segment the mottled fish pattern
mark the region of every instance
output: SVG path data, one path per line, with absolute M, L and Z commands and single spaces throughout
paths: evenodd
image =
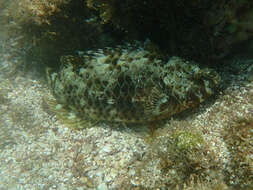
M 75 55 L 62 56 L 61 59 L 62 66 L 59 72 L 53 73 L 48 73 L 48 80 L 53 93 L 59 105 L 63 106 L 72 113 L 80 118 L 96 121 L 106 121 L 132 123 L 145 123 L 167 118 L 184 110 L 195 106 L 202 102 L 214 93 L 219 85 L 221 80 L 219 75 L 215 70 L 208 68 L 201 68 L 195 63 L 187 61 L 178 57 L 171 57 L 167 62 L 161 59 L 150 51 L 144 48 L 138 48 L 128 45 L 120 47 L 100 49 L 96 51 L 89 51 Z

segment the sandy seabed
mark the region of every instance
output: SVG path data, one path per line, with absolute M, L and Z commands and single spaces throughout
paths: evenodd
M 50 110 L 45 102 L 45 98 L 53 98 L 43 77 L 31 70 L 25 72 L 16 68 L 15 65 L 21 58 L 11 56 L 2 51 L 0 62 L 0 168 L 0 190 L 47 190 L 54 189 L 67 190 L 71 189 L 82 190 L 96 189 L 101 190 L 117 189 L 127 180 L 133 185 L 141 185 L 152 188 L 157 180 L 162 177 L 155 161 L 152 171 L 142 179 L 136 177 L 136 163 L 141 162 L 144 155 L 150 151 L 150 146 L 145 140 L 142 133 L 122 125 L 112 127 L 105 123 L 101 123 L 94 127 L 81 130 L 73 130 L 62 124 Z M 169 119 L 165 127 L 173 127 L 174 120 L 180 123 L 186 121 L 203 133 L 204 140 L 211 146 L 217 157 L 224 166 L 230 161 L 230 154 L 221 135 L 221 131 L 234 118 L 248 118 L 253 117 L 253 61 L 248 59 L 236 61 L 232 58 L 227 67 L 222 67 L 223 89 L 215 98 L 190 111 L 183 119 L 175 117 Z

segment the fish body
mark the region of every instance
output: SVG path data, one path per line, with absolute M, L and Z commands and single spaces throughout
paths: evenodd
M 61 57 L 62 67 L 59 72 L 48 74 L 48 80 L 57 102 L 80 118 L 84 118 L 96 121 L 106 121 L 130 123 L 145 123 L 167 118 L 184 110 L 195 106 L 202 102 L 214 93 L 220 82 L 220 77 L 216 71 L 208 68 L 201 69 L 196 63 L 186 61 L 178 57 L 172 57 L 166 62 L 151 52 L 142 48 L 136 48 L 129 45 L 124 47 L 118 47 L 114 49 L 108 48 L 96 51 L 88 51 L 84 54 L 75 56 L 71 55 Z

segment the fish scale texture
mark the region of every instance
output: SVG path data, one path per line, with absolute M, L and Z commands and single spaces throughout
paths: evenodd
M 196 63 L 186 61 L 178 57 L 172 57 L 166 62 L 158 57 L 152 52 L 143 48 L 132 47 L 128 46 L 118 47 L 114 49 L 107 48 L 103 50 L 90 51 L 77 55 L 61 56 L 62 67 L 59 72 L 48 74 L 48 79 L 54 95 L 58 103 L 70 110 L 76 115 L 85 118 L 96 121 L 102 120 L 107 121 L 133 123 L 141 123 L 150 122 L 166 118 L 187 109 L 197 105 L 213 94 L 214 94 L 220 83 L 221 79 L 217 72 L 212 69 L 206 68 L 201 69 Z

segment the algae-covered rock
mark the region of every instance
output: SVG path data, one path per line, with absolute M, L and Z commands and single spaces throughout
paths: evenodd
M 106 0 L 102 1 L 98 0 L 87 0 L 87 7 L 97 12 L 103 24 L 111 24 L 116 28 L 126 32 L 127 35 L 135 39 L 142 39 L 149 38 L 167 51 L 171 55 L 176 55 L 190 58 L 196 60 L 205 60 L 217 54 L 221 54 L 222 52 L 218 45 L 223 38 L 223 34 L 219 31 L 224 19 L 224 7 L 225 1 L 221 0 L 172 0 L 168 1 L 160 0 L 155 1 L 151 0 L 144 1 L 142 0 L 127 0 L 123 1 L 119 0 Z
M 149 177 L 150 181 L 150 184 L 155 184 L 154 186 L 161 189 L 219 189 L 226 186 L 222 178 L 222 173 L 223 165 L 217 157 L 212 149 L 212 145 L 207 142 L 201 131 L 199 131 L 192 126 L 191 123 L 185 122 L 175 122 L 177 121 L 171 123 L 170 127 L 156 130 L 156 137 L 150 145 L 151 149 L 144 157 L 143 162 L 137 166 L 138 170 L 134 180 L 138 182 L 137 175 L 141 180 L 146 181 Z M 161 178 L 155 178 L 158 174 Z
M 9 43 L 7 43 L 8 39 L 15 40 L 15 44 L 17 51 L 23 51 L 24 56 L 26 59 L 24 68 L 25 67 L 30 69 L 36 67 L 41 73 L 45 65 L 56 68 L 59 64 L 59 57 L 64 54 L 71 53 L 78 49 L 84 49 L 94 47 L 99 47 L 110 44 L 116 39 L 108 32 L 104 32 L 104 27 L 98 23 L 89 21 L 93 19 L 93 15 L 89 9 L 85 6 L 83 6 L 83 0 L 45 0 L 41 1 L 35 0 L 0 0 L 0 21 L 1 27 L 0 32 L 6 40 L 5 40 L 0 44 L 8 49 Z
M 226 17 L 226 21 L 225 26 L 224 28 L 227 33 L 228 31 L 228 36 L 230 36 L 230 44 L 237 43 L 247 40 L 253 37 L 253 5 L 252 1 L 246 0 L 240 1 L 236 1 L 232 0 L 227 4 L 225 8 L 224 15 Z
M 206 68 L 201 68 L 195 63 L 186 61 L 178 57 L 173 57 L 166 61 L 162 59 L 155 53 L 150 51 L 144 47 L 137 45 L 128 45 L 113 48 L 100 49 L 96 51 L 90 51 L 74 56 L 62 56 L 61 61 L 63 65 L 61 70 L 48 76 L 50 85 L 57 101 L 68 109 L 72 111 L 74 115 L 93 120 L 102 120 L 120 122 L 149 122 L 166 118 L 189 108 L 196 106 L 210 96 L 213 95 L 220 83 L 220 78 L 217 72 L 212 69 Z
M 253 163 L 253 146 L 252 142 L 253 130 L 253 121 L 252 117 L 249 118 L 237 119 L 229 125 L 224 128 L 224 139 L 227 145 L 230 152 L 231 158 L 230 162 L 226 166 L 226 179 L 228 184 L 236 188 L 240 188 L 251 189 L 253 188 L 253 169 L 252 171 Z
M 177 55 L 190 58 L 196 60 L 204 60 L 222 58 L 229 54 L 235 45 L 253 37 L 253 3 L 249 0 L 243 0 L 239 1 L 233 0 L 229 1 L 223 0 L 172 0 L 168 1 L 160 0 L 155 1 L 149 0 L 145 1 L 139 0 L 106 0 L 102 1 L 96 0 L 86 0 L 87 7 L 96 11 L 100 17 L 103 24 L 111 24 L 116 28 L 118 28 L 126 32 L 126 34 L 136 39 L 150 38 L 171 55 Z

